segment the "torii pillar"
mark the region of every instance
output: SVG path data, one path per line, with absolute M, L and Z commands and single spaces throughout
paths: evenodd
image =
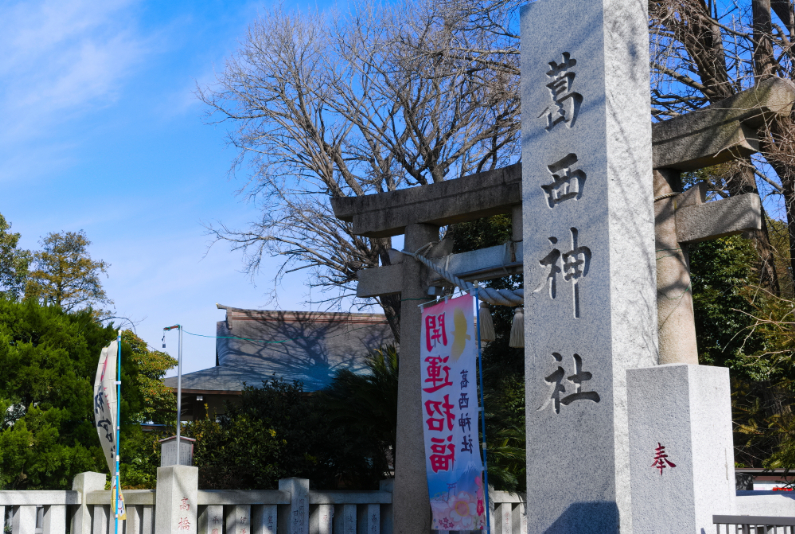
M 430 531 L 430 502 L 427 487 L 426 465 L 422 423 L 423 419 L 421 396 L 421 370 L 420 345 L 422 313 L 419 304 L 428 298 L 424 281 L 426 274 L 422 271 L 426 268 L 419 262 L 407 262 L 403 265 L 401 281 L 400 334 L 400 377 L 398 385 L 398 401 L 395 467 L 395 479 L 393 493 L 394 534 L 426 533 Z M 428 243 L 438 241 L 440 227 L 427 224 L 409 224 L 405 230 L 405 246 L 407 250 L 416 250 Z

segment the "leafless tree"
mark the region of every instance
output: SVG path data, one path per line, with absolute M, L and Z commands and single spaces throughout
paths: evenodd
M 408 2 L 387 6 L 367 2 L 353 6 L 348 14 L 289 13 L 277 8 L 252 23 L 238 53 L 230 59 L 214 85 L 197 89 L 199 98 L 210 107 L 209 120 L 229 123 L 228 142 L 239 150 L 233 170 L 244 170 L 250 178 L 244 192 L 261 207 L 261 218 L 242 231 L 221 225 L 209 228 L 219 238 L 244 251 L 249 272 L 257 273 L 263 255 L 281 256 L 285 262 L 276 277 L 301 268 L 313 270 L 312 284 L 333 291 L 331 299 L 349 295 L 358 270 L 389 263 L 390 238 L 369 239 L 352 235 L 350 226 L 332 216 L 329 197 L 358 196 L 432 183 L 509 163 L 518 154 L 519 106 L 516 74 L 466 61 L 454 52 L 455 34 L 439 17 L 434 2 Z M 394 333 L 399 340 L 399 296 L 379 299 Z M 481 42 L 486 49 L 494 43 Z
M 715 103 L 773 76 L 791 80 L 795 77 L 793 66 L 793 41 L 795 34 L 795 11 L 792 0 L 649 0 L 652 70 L 652 113 L 656 120 L 663 120 Z M 759 132 L 761 151 L 759 156 L 721 167 L 723 174 L 714 184 L 720 195 L 760 194 L 766 202 L 784 208 L 774 216 L 785 218 L 789 235 L 789 250 L 780 251 L 791 268 L 782 273 L 789 278 L 784 285 L 791 288 L 795 264 L 795 131 L 794 116 L 767 124 Z M 450 55 L 461 61 L 517 76 L 519 47 L 518 12 L 523 0 L 439 0 L 436 16 L 445 23 L 451 38 Z M 778 295 L 780 290 L 779 275 L 775 267 L 775 251 L 766 228 L 754 234 L 754 243 L 759 254 L 762 283 Z

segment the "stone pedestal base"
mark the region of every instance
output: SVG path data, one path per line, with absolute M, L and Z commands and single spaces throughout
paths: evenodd
M 158 467 L 157 474 L 155 518 L 155 534 L 168 534 L 176 532 L 187 534 L 193 534 L 197 533 L 198 485 L 198 467 L 173 465 L 166 467 Z
M 711 517 L 715 514 L 733 514 L 735 510 L 735 488 L 730 395 L 729 370 L 725 368 L 682 364 L 627 370 L 632 518 L 634 533 L 660 532 L 692 533 L 715 532 Z

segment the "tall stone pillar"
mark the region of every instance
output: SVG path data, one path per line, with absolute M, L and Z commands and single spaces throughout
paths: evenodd
M 657 364 L 656 288 L 647 11 L 647 0 L 540 0 L 521 9 L 521 34 L 524 251 L 528 533 L 632 532 L 626 380 L 626 370 Z
M 681 192 L 680 173 L 673 170 L 654 170 L 655 243 L 657 267 L 657 296 L 659 347 L 659 361 L 660 365 L 676 363 L 698 364 L 698 359 L 691 282 L 689 270 L 689 259 L 685 245 L 680 245 L 677 237 L 676 212 L 682 199 L 673 193 Z
M 401 328 L 400 359 L 400 373 L 398 389 L 397 435 L 395 465 L 395 480 L 393 494 L 394 530 L 395 534 L 425 534 L 431 531 L 430 504 L 427 483 L 422 421 L 420 344 L 421 326 L 421 311 L 418 305 L 428 297 L 421 281 L 425 279 L 423 265 L 419 262 L 406 260 L 403 264 L 402 298 L 400 321 Z M 404 248 L 413 252 L 429 242 L 436 242 L 439 238 L 439 227 L 422 224 L 413 224 L 406 227 Z

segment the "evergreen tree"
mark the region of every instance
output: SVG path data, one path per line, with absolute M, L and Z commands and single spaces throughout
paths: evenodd
M 117 337 L 117 333 L 112 326 L 104 327 L 95 320 L 90 309 L 69 313 L 55 306 L 43 306 L 34 300 L 16 301 L 0 297 L 0 415 L 0 489 L 69 489 L 75 475 L 84 471 L 108 472 L 93 418 L 93 383 L 101 350 Z M 163 375 L 171 360 L 164 361 L 159 353 L 150 361 L 152 352 L 141 350 L 140 339 L 126 332 L 122 344 L 121 457 L 123 486 L 153 487 L 157 464 L 156 435 L 142 433 L 139 424 L 142 420 L 161 418 L 172 412 L 173 398 L 159 396 L 162 387 L 152 382 Z
M 41 241 L 42 249 L 33 254 L 33 268 L 29 273 L 25 288 L 25 297 L 35 299 L 42 303 L 58 305 L 67 311 L 74 310 L 88 306 L 113 305 L 101 285 L 100 276 L 106 273 L 110 265 L 101 260 L 96 261 L 91 258 L 88 252 L 90 242 L 82 230 L 77 232 L 50 233 Z
M 31 260 L 31 252 L 18 248 L 20 233 L 10 233 L 11 225 L 0 213 L 0 294 L 12 298 L 19 298 L 23 292 L 29 264 Z

